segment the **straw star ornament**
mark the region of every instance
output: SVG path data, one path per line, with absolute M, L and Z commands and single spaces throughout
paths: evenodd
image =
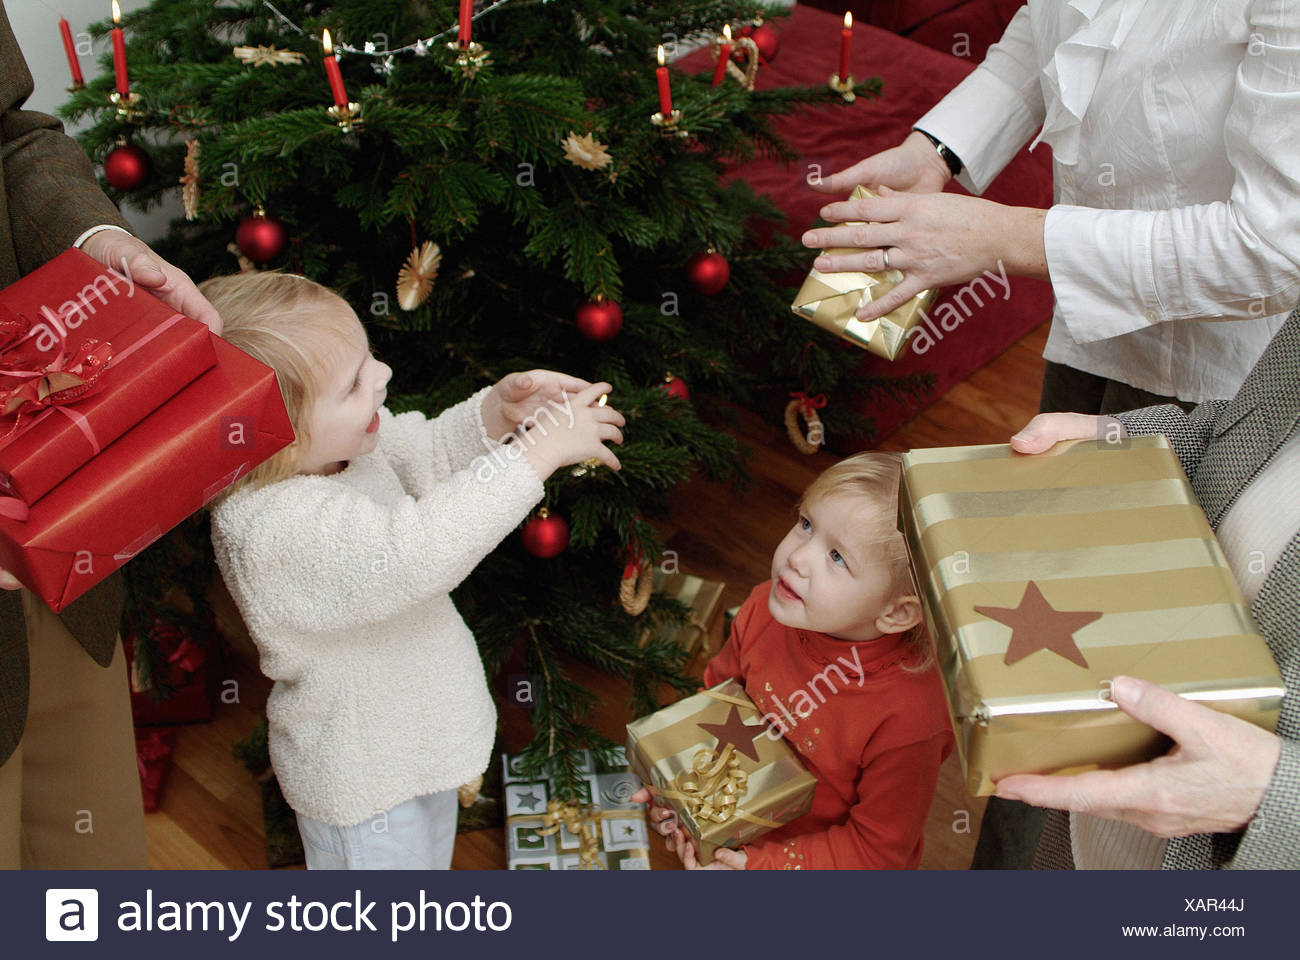
M 609 165 L 612 159 L 606 145 L 595 139 L 593 134 L 589 133 L 580 137 L 571 130 L 563 142 L 566 159 L 585 170 L 599 170 Z
M 399 270 L 397 280 L 397 295 L 399 304 L 403 310 L 411 311 L 419 307 L 430 295 L 441 261 L 441 252 L 438 245 L 430 241 L 425 241 L 413 250 L 404 264 Z

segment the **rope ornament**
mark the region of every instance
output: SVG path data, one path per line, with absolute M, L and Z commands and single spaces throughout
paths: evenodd
M 622 607 L 629 615 L 638 616 L 647 609 L 653 588 L 653 566 L 643 561 L 639 563 L 631 562 L 625 566 L 620 585 L 619 596 Z
M 806 392 L 798 391 L 790 394 L 792 398 L 785 408 L 784 421 L 788 436 L 795 448 L 806 455 L 817 453 L 823 441 L 824 433 L 821 419 L 816 411 L 825 407 L 828 401 L 824 393 L 810 397 Z M 800 418 L 806 423 L 806 430 L 800 427 Z
M 754 91 L 756 78 L 760 62 L 760 54 L 756 42 L 748 37 L 741 36 L 733 40 L 734 49 L 746 51 L 746 61 L 743 69 L 732 60 L 728 61 L 726 69 L 728 73 L 747 90 Z
M 644 557 L 639 540 L 635 532 L 635 522 L 641 518 L 637 516 L 632 522 L 629 534 L 630 555 L 621 578 L 619 596 L 622 607 L 630 616 L 638 616 L 647 609 L 653 589 L 653 567 Z

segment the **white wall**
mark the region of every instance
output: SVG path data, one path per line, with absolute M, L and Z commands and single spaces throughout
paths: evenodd
M 60 16 L 67 17 L 75 39 L 89 23 L 111 17 L 110 0 L 5 0 L 4 6 L 35 81 L 35 92 L 26 104 L 28 108 L 54 114 L 58 106 L 67 100 L 71 78 L 58 27 Z M 170 220 L 183 214 L 178 194 L 159 207 L 144 214 L 128 208 L 123 213 L 146 241 L 165 233 Z M 110 49 L 108 38 L 96 43 L 94 56 L 81 56 L 81 70 L 88 79 L 97 74 L 96 57 Z M 118 0 L 125 13 L 146 5 L 149 0 Z

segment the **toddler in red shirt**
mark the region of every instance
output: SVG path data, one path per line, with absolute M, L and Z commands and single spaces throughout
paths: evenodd
M 772 730 L 782 734 L 818 782 L 809 813 L 735 851 L 720 849 L 709 869 L 917 868 L 921 857 L 924 826 L 936 788 L 940 765 L 955 745 L 942 686 L 934 668 L 902 537 L 896 526 L 899 458 L 876 452 L 852 456 L 824 472 L 805 491 L 794 526 L 774 552 L 770 580 L 755 587 L 736 618 L 728 641 L 707 666 L 702 680 L 708 688 L 730 677 L 738 678 Z M 695 845 L 667 807 L 655 805 L 650 816 L 689 869 L 699 868 Z M 644 788 L 636 799 L 649 800 L 651 791 Z

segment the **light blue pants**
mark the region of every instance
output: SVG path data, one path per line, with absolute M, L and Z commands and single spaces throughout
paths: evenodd
M 374 869 L 378 870 L 423 869 L 445 870 L 450 868 L 457 827 L 458 791 L 454 789 L 411 799 L 358 825 L 347 827 L 332 826 L 298 813 L 297 818 L 308 869 Z

